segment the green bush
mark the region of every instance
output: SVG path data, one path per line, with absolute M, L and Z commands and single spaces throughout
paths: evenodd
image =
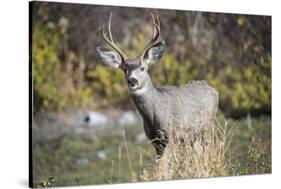
M 64 40 L 65 34 L 60 28 L 51 29 L 42 24 L 37 24 L 33 26 L 32 39 L 32 68 L 33 90 L 33 102 L 35 111 L 42 109 L 60 110 L 71 107 L 81 107 L 92 105 L 93 101 L 89 100 L 92 98 L 93 89 L 84 83 L 84 76 L 80 76 L 84 70 L 82 66 L 83 61 L 81 59 L 70 61 L 69 60 L 73 53 L 66 51 L 65 49 L 67 45 Z

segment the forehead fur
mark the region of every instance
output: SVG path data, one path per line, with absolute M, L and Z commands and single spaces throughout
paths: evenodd
M 134 69 L 140 66 L 141 64 L 139 59 L 129 59 L 125 62 L 125 66 L 129 69 Z

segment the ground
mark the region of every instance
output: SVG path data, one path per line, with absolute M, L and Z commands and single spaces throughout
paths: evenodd
M 44 128 L 43 134 L 40 128 L 33 129 L 33 136 L 43 136 L 33 140 L 32 148 L 33 152 L 33 164 L 34 186 L 54 186 L 77 185 L 132 182 L 139 181 L 153 180 L 154 179 L 148 178 L 155 169 L 156 162 L 154 149 L 147 139 L 142 140 L 141 135 L 143 132 L 143 126 L 139 125 L 128 125 L 124 127 L 119 126 L 102 132 L 94 133 L 90 131 L 86 128 L 78 132 L 68 127 L 62 127 L 54 132 L 50 132 Z M 231 141 L 230 145 L 226 146 L 225 163 L 226 173 L 230 176 L 235 175 L 271 173 L 271 116 L 259 116 L 261 117 L 251 119 L 251 124 L 249 124 L 249 120 L 245 119 L 234 120 L 229 118 L 224 121 L 231 130 L 227 140 Z

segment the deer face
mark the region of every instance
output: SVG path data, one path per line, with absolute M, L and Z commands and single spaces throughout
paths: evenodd
M 138 59 L 129 59 L 124 63 L 124 67 L 123 69 L 125 77 L 129 90 L 132 91 L 132 92 L 143 88 L 145 84 L 145 82 L 148 78 L 146 77 L 149 77 L 147 71 L 147 66 L 143 64 L 140 63 L 142 62 Z
M 157 21 L 156 23 L 154 17 L 152 14 L 153 26 L 153 33 L 152 38 L 149 44 L 145 48 L 141 54 L 136 58 L 129 58 L 114 44 L 113 40 L 110 27 L 111 23 L 111 14 L 110 17 L 108 26 L 109 40 L 107 37 L 103 26 L 101 32 L 102 36 L 105 41 L 113 50 L 105 50 L 98 47 L 97 51 L 103 61 L 104 64 L 111 67 L 116 68 L 122 69 L 124 73 L 130 93 L 137 93 L 137 91 L 145 89 L 146 85 L 150 81 L 150 77 L 147 71 L 148 71 L 149 66 L 158 62 L 162 56 L 165 46 L 165 42 L 161 41 L 157 42 L 159 37 L 160 29 L 160 23 L 157 15 Z

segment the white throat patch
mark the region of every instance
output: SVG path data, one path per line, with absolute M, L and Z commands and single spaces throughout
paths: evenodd
M 146 84 L 145 86 L 140 89 L 134 90 L 130 90 L 129 88 L 129 91 L 131 94 L 139 96 L 147 92 L 148 88 Z

